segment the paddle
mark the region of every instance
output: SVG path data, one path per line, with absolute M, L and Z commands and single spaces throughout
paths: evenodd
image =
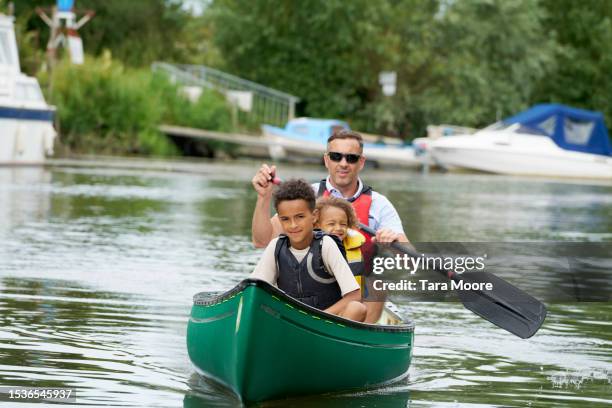
M 458 290 L 458 296 L 465 307 L 469 310 L 501 328 L 522 338 L 528 338 L 534 335 L 542 325 L 546 316 L 546 309 L 545 305 L 533 297 L 493 274 L 485 272 L 472 272 L 461 274 L 454 271 L 441 268 L 435 270 L 457 283 L 463 282 L 468 284 L 477 283 L 492 284 L 492 290 Z M 415 258 L 419 258 L 420 254 L 398 242 L 394 242 L 389 245 L 394 249 Z M 359 223 L 359 228 L 371 235 L 376 235 L 376 230 Z

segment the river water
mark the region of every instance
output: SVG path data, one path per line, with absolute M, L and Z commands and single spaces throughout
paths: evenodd
M 87 162 L 59 162 L 47 168 L 0 168 L 0 386 L 71 387 L 77 391 L 77 406 L 193 407 L 225 407 L 240 405 L 231 395 L 196 376 L 186 353 L 185 334 L 193 293 L 228 289 L 252 271 L 260 253 L 250 244 L 250 225 L 255 196 L 249 181 L 259 163 L 165 162 L 104 160 Z M 263 404 L 270 406 L 330 407 L 511 406 L 612 406 L 612 307 L 610 303 L 577 303 L 549 304 L 549 313 L 543 328 L 532 338 L 524 341 L 495 327 L 453 303 L 420 303 L 398 298 L 399 307 L 416 322 L 414 357 L 407 382 L 370 392 L 344 393 Z M 411 241 L 544 241 L 548 240 L 612 241 L 612 184 L 506 177 L 476 174 L 421 174 L 413 172 L 365 169 L 364 179 L 395 203 Z M 323 168 L 283 166 L 279 172 L 282 178 L 298 176 L 315 181 L 326 175 Z M 0 406 L 28 406 L 2 395 Z

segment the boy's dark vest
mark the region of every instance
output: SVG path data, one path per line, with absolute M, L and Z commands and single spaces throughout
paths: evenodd
M 322 249 L 323 237 L 327 235 L 319 230 L 314 230 L 314 236 L 308 252 L 300 264 L 289 249 L 290 245 L 287 235 L 279 235 L 275 250 L 275 257 L 278 277 L 277 282 L 278 287 L 289 295 L 309 305 L 322 310 L 328 308 L 342 298 L 341 290 L 335 278 L 327 272 L 322 259 Z M 335 241 L 344 257 L 346 257 L 343 246 L 335 236 L 328 235 Z
M 369 214 L 372 201 L 372 187 L 363 184 L 361 193 L 357 198 L 353 198 L 346 200 L 351 203 L 356 214 L 359 222 L 369 227 Z M 376 247 L 372 242 L 372 236 L 364 231 L 360 229 L 360 231 L 366 239 L 365 243 L 361 246 L 361 250 L 363 257 L 365 275 L 369 275 L 372 270 L 372 261 L 376 253 Z M 330 192 L 326 188 L 326 179 L 320 180 L 317 197 L 326 197 L 330 196 Z

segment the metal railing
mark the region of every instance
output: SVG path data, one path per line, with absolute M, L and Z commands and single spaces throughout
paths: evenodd
M 295 117 L 295 105 L 299 101 L 298 97 L 279 91 L 245 79 L 208 67 L 200 65 L 184 65 L 155 62 L 152 66 L 152 71 L 161 71 L 167 73 L 172 80 L 187 86 L 197 86 L 211 89 L 215 89 L 229 97 L 231 91 L 247 92 L 252 94 L 250 110 L 244 112 L 257 122 L 280 126 L 284 126 L 287 121 Z

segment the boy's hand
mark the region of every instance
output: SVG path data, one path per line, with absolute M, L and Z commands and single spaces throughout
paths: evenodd
M 252 180 L 252 184 L 259 196 L 264 197 L 270 196 L 274 184 L 279 184 L 281 180 L 276 177 L 276 165 L 269 166 L 264 163 L 260 168 Z

